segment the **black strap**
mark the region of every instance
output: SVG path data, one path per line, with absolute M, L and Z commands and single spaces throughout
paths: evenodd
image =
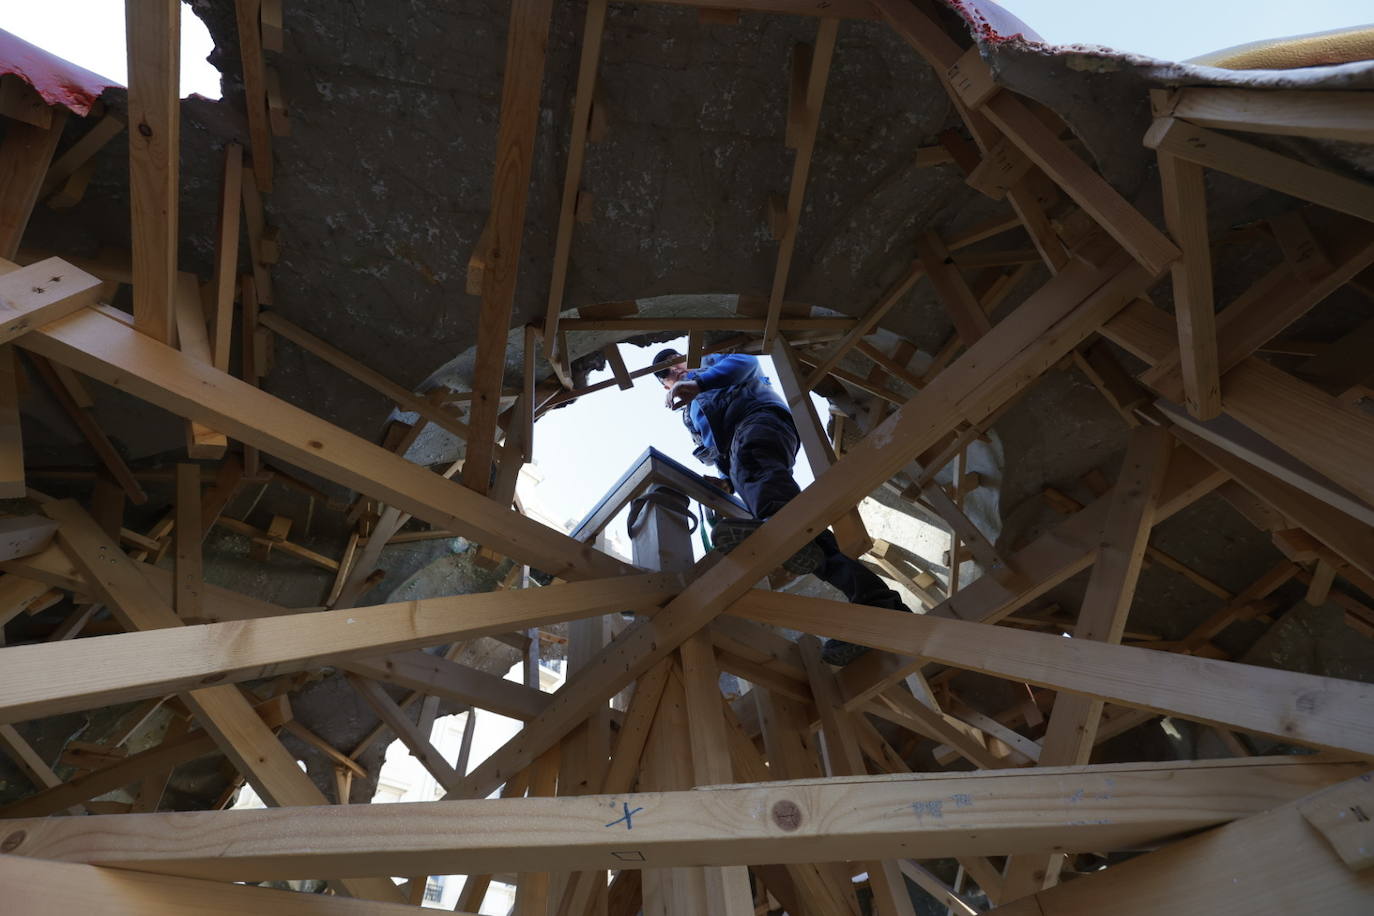
M 689 523 L 688 533 L 692 534 L 697 530 L 698 520 L 685 499 L 678 493 L 652 490 L 633 499 L 630 504 L 630 511 L 627 523 L 628 533 L 632 537 L 637 533 L 642 512 L 646 506 L 652 504 L 672 511 L 686 518 Z

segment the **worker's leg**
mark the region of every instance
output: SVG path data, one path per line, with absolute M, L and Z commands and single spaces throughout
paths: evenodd
M 792 469 L 798 447 L 798 437 L 790 418 L 767 411 L 758 411 L 736 427 L 731 454 L 731 478 L 737 492 L 756 518 L 768 519 L 800 491 L 792 476 Z M 825 558 L 815 574 L 842 592 L 849 602 L 909 612 L 897 593 L 859 561 L 842 553 L 833 534 L 826 530 L 814 540 Z M 832 664 L 845 664 L 867 650 L 863 647 L 832 639 L 826 642 L 824 657 Z

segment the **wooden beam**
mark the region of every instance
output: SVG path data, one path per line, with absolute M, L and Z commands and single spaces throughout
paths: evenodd
M 925 449 L 939 441 L 959 420 L 982 420 L 1085 338 L 1148 282 L 1144 272 L 1122 258 L 1103 269 L 1075 261 L 998 325 L 960 359 L 779 512 L 745 544 L 695 579 L 680 596 L 650 620 L 641 621 L 620 635 L 603 654 L 616 662 L 597 667 L 597 677 L 579 676 L 567 682 L 547 711 L 527 724 L 524 731 L 468 775 L 463 792 L 484 795 L 583 720 L 597 706 L 744 594 L 750 585 L 813 537 L 815 532 L 854 505 Z
M 65 125 L 67 116 L 67 109 L 58 107 L 47 126 L 39 126 L 7 119 L 3 141 L 0 145 L 0 257 L 13 259 L 17 253 Z M 19 78 L 7 75 L 6 80 Z
M 439 784 L 447 790 L 458 784 L 459 775 L 438 750 L 432 746 L 428 732 L 423 734 L 379 684 L 366 678 L 349 673 L 348 681 L 379 717 L 406 746 L 410 753 Z
M 860 748 L 859 736 L 851 715 L 844 707 L 833 671 L 822 661 L 819 641 L 811 636 L 802 636 L 798 645 L 821 718 L 824 740 L 824 757 L 828 776 L 850 777 L 867 775 Z M 897 862 L 891 858 L 862 863 L 868 872 L 875 910 L 883 916 L 916 916 Z
M 201 498 L 199 465 L 182 463 L 176 466 L 176 527 L 173 533 L 176 541 L 175 558 L 175 595 L 173 606 L 178 616 L 184 619 L 200 617 L 202 605 L 202 563 L 200 527 L 200 508 Z
M 521 245 L 537 127 L 547 39 L 552 13 L 552 0 L 512 0 L 509 22 L 489 223 L 491 246 L 482 284 L 482 303 L 477 332 L 476 356 L 471 375 L 473 397 L 469 414 L 472 431 L 468 441 L 461 482 L 477 494 L 486 494 L 489 488 L 507 343 L 519 269 Z
M 43 861 L 7 855 L 0 857 L 0 880 L 7 888 L 6 909 L 13 916 L 39 916 L 56 911 L 75 912 L 99 912 L 108 916 L 170 916 L 191 912 L 210 913 L 249 912 L 263 916 L 376 916 L 413 914 L 415 909 L 400 903 L 384 903 L 323 894 L 312 894 L 117 870 L 79 864 Z
M 513 557 L 524 559 L 560 579 L 591 578 L 629 571 L 626 565 L 508 509 L 501 508 L 424 469 L 229 376 L 200 365 L 165 346 L 137 338 L 132 331 L 102 315 L 87 310 L 23 338 L 25 348 L 43 351 L 93 377 L 106 381 L 182 415 L 190 416 L 285 460 L 383 500 L 443 528 L 450 528 Z
M 407 687 L 437 699 L 442 698 L 465 705 L 475 706 L 513 719 L 526 720 L 534 717 L 548 705 L 549 695 L 541 692 L 537 687 L 522 685 L 442 657 L 419 651 L 395 653 L 343 662 L 340 667 L 367 678 Z
M 1341 849 L 1318 832 L 1304 815 L 1309 806 L 1321 806 L 1332 820 L 1343 815 L 1358 830 L 1368 831 L 1368 824 L 1348 815 L 1374 805 L 1369 782 L 1363 777 L 1168 846 L 999 909 L 1008 916 L 1082 916 L 1109 911 L 1116 916 L 1151 916 L 1164 912 L 1250 913 L 1277 912 L 1293 906 L 1335 913 L 1364 911 L 1374 894 L 1374 869 L 1351 867 L 1340 855 Z M 1218 882 L 1218 876 L 1233 876 L 1233 880 Z
M 212 350 L 208 339 L 199 283 L 194 274 L 183 272 L 178 274 L 174 305 L 179 349 L 194 359 L 207 364 L 213 362 Z M 187 457 L 194 459 L 220 460 L 227 449 L 227 438 L 222 434 L 192 420 L 183 420 L 186 427 Z
M 835 367 L 853 347 L 862 344 L 864 337 L 872 332 L 888 311 L 910 291 L 925 270 L 920 264 L 913 264 L 911 268 L 903 274 L 846 334 L 844 338 L 821 360 L 805 381 L 805 390 L 810 391 Z
M 945 309 L 964 345 L 969 347 L 992 328 L 988 317 L 956 266 L 952 262 L 948 249 L 936 233 L 929 231 L 921 235 L 917 243 L 918 255 L 938 299 Z
M 314 667 L 327 659 L 336 663 L 445 642 L 507 632 L 513 629 L 630 609 L 646 610 L 676 593 L 680 580 L 671 574 L 642 575 L 543 588 L 456 596 L 353 609 L 346 614 L 328 611 L 151 630 L 145 633 L 94 637 L 72 642 L 9 647 L 0 679 L 28 684 L 23 690 L 5 691 L 0 719 L 11 721 L 171 692 L 201 684 L 229 682 Z M 39 657 L 53 652 L 86 653 L 84 658 Z M 178 658 L 177 666 L 147 664 L 154 659 Z M 149 584 L 137 570 L 134 586 L 147 590 Z M 61 507 L 56 510 L 65 520 L 74 510 Z M 216 596 L 206 595 L 207 611 Z
M 168 734 L 160 744 L 103 768 L 55 784 L 46 790 L 0 807 L 0 817 L 37 817 L 49 815 L 162 772 L 167 772 L 179 765 L 217 752 L 216 740 L 202 729 L 181 735 Z M 284 696 L 258 704 L 254 709 L 268 728 L 277 728 L 290 720 L 291 708 Z M 0 725 L 0 732 L 10 727 Z
M 18 819 L 5 824 L 12 855 L 225 881 L 392 874 L 618 868 L 630 853 L 639 868 L 874 859 L 901 850 L 915 858 L 1030 852 L 1061 846 L 1077 849 L 1137 848 L 1176 835 L 1242 818 L 1360 774 L 1364 764 L 1281 757 L 1049 768 L 1006 773 L 913 774 L 762 783 L 643 794 L 340 806 L 279 810 L 174 812 L 125 817 Z M 375 838 L 385 831 L 389 842 L 379 849 Z M 195 838 L 216 837 L 213 850 Z
M 555 243 L 548 303 L 543 328 L 543 337 L 552 347 L 557 339 L 559 317 L 563 308 L 566 280 L 576 213 L 576 208 L 596 87 L 596 80 L 608 0 L 590 0 L 584 22 L 577 83 L 575 93 L 563 194 Z M 562 355 L 550 352 L 551 362 Z
M 795 352 L 786 340 L 779 336 L 774 342 L 771 353 L 779 386 L 795 421 L 805 455 L 814 475 L 821 475 L 835 463 L 836 458 L 821 421 L 817 414 L 808 389 L 801 381 L 800 367 Z M 847 512 L 833 523 L 834 532 L 842 551 L 849 556 L 861 556 L 873 542 L 856 507 Z
M 827 635 L 905 655 L 1091 697 L 1251 733 L 1271 735 L 1283 741 L 1366 754 L 1374 750 L 1374 729 L 1361 709 L 1374 699 L 1374 687 L 1349 681 L 1087 641 L 944 619 L 930 615 L 912 615 L 800 596 L 751 592 L 733 604 L 730 612 L 760 622 Z M 1311 695 L 1324 697 L 1316 709 L 1311 709 Z
M 11 345 L 2 345 L 0 349 L 0 498 L 21 498 L 27 494 L 24 465 L 22 431 L 19 412 L 19 370 L 14 349 Z M 0 608 L 0 618 L 5 612 Z
M 261 21 L 261 0 L 235 0 L 236 23 L 245 101 L 253 163 L 253 175 L 257 191 L 270 192 L 273 185 L 272 132 L 269 117 L 267 99 L 266 68 L 263 49 Z M 271 301 L 263 289 L 264 301 Z
M 1145 146 L 1235 176 L 1364 220 L 1374 221 L 1374 184 L 1345 177 L 1333 172 L 1173 118 L 1158 118 L 1144 137 Z
M 782 233 L 770 293 L 764 331 L 764 346 L 770 348 L 779 331 L 779 323 L 797 237 L 810 167 L 819 127 L 828 75 L 838 32 L 839 19 L 826 17 L 819 22 L 808 69 L 804 98 L 804 110 L 794 134 L 795 152 Z
M 132 229 L 134 319 L 137 330 L 160 342 L 170 344 L 176 338 L 173 308 L 178 260 L 179 227 L 180 95 L 180 3 L 174 0 L 127 4 L 126 13 L 129 85 L 130 189 Z
M 1168 153 L 1159 153 L 1158 159 L 1165 209 L 1165 222 L 1183 254 L 1171 267 L 1175 308 L 1178 325 L 1180 362 L 1187 408 L 1193 416 L 1204 420 L 1216 416 L 1221 410 L 1220 382 L 1217 350 L 1215 313 L 1212 290 L 1212 273 L 1203 172 L 1201 167 Z
M 1173 440 L 1162 427 L 1142 426 L 1132 432 L 1100 537 L 1098 551 L 1073 635 L 1074 640 L 1090 640 L 1119 645 L 1134 596 L 1154 520 L 1155 508 L 1163 486 Z M 1093 749 L 1104 701 L 1076 694 L 1061 694 L 1056 700 L 1043 741 L 1040 765 L 1050 766 L 1087 764 Z M 1005 899 L 1016 899 L 1057 882 L 1063 855 L 1050 856 L 1009 857 L 1004 882 Z
M 211 286 L 214 296 L 212 365 L 222 371 L 229 371 L 234 304 L 235 283 L 239 256 L 240 221 L 243 172 L 242 146 L 231 141 L 225 145 L 218 218 L 214 273 Z M 242 344 L 245 349 L 252 346 L 251 340 L 245 337 Z
M 1374 142 L 1374 91 L 1259 90 L 1200 87 L 1179 89 L 1168 94 L 1159 113 L 1181 119 L 1203 127 L 1259 133 L 1329 139 L 1368 143 Z
M 3 308 L 3 316 L 0 320 L 0 343 L 6 342 L 35 328 L 94 304 L 102 284 L 98 278 L 54 256 L 0 276 L 0 304 Z

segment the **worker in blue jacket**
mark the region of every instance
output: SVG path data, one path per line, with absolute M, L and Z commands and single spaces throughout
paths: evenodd
M 715 547 L 728 551 L 741 542 L 801 491 L 791 475 L 800 440 L 788 405 L 761 373 L 757 357 L 743 354 L 707 355 L 700 369 L 688 369 L 686 358 L 670 347 L 655 355 L 655 365 L 676 358 L 672 365 L 655 373 L 667 391 L 665 402 L 670 409 L 683 409 L 682 418 L 695 444 L 694 455 L 705 464 L 714 464 L 755 518 L 748 520 L 721 520 L 712 531 Z M 853 603 L 909 611 L 897 594 L 863 564 L 841 552 L 834 535 L 827 529 L 782 565 L 796 574 L 814 573 L 837 588 Z M 866 651 L 864 647 L 831 638 L 825 643 L 823 657 L 829 664 L 844 665 Z

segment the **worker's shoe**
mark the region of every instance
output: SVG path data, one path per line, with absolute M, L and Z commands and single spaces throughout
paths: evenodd
M 868 647 L 832 638 L 826 640 L 822 648 L 821 657 L 824 662 L 833 666 L 844 667 L 871 650 Z M 869 601 L 855 603 L 863 603 L 871 606 L 903 611 L 910 613 L 912 611 L 897 596 L 895 592 L 888 592 L 887 594 L 875 597 L 871 597 Z
M 821 656 L 822 661 L 832 666 L 843 667 L 870 651 L 868 647 L 832 638 L 826 640 L 822 647 Z
M 763 520 L 753 519 L 722 519 L 716 523 L 711 533 L 712 540 L 714 547 L 724 553 L 729 553 L 756 531 L 764 524 Z M 816 572 L 824 563 L 824 555 L 820 547 L 813 542 L 809 542 L 781 564 L 783 569 L 796 575 L 804 575 Z

